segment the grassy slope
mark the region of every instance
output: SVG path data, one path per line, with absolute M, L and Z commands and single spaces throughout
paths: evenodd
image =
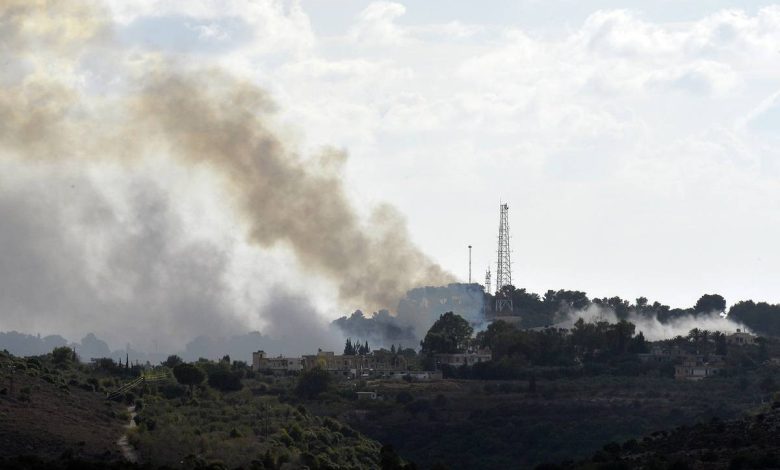
M 66 386 L 67 381 L 79 375 L 78 371 L 49 369 L 44 370 L 31 367 L 23 359 L 13 359 L 0 354 L 0 389 L 6 389 L 6 394 L 0 394 L 0 456 L 33 455 L 46 459 L 58 458 L 65 453 L 89 459 L 114 460 L 121 458 L 115 443 L 123 432 L 121 416 L 123 407 L 105 402 L 103 394 L 87 391 L 75 386 Z M 9 365 L 14 361 L 19 368 L 14 375 L 14 394 L 9 391 Z

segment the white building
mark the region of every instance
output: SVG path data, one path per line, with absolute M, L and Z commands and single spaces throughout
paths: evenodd
M 727 336 L 726 340 L 728 344 L 739 345 L 756 345 L 756 336 L 737 328 L 737 332 Z

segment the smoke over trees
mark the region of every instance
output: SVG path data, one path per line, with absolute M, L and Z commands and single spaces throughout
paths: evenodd
M 443 284 L 452 278 L 410 242 L 402 217 L 392 207 L 380 206 L 364 221 L 348 200 L 340 172 L 347 155 L 332 149 L 311 157 L 296 154 L 296 144 L 275 130 L 273 101 L 264 91 L 219 69 L 196 69 L 186 60 L 127 48 L 113 37 L 115 27 L 99 2 L 32 2 L 13 0 L 0 5 L 0 53 L 4 63 L 0 75 L 0 166 L 25 183 L 1 186 L 0 204 L 3 220 L 0 238 L 10 253 L 19 253 L 0 267 L 3 318 L 0 328 L 36 330 L 43 325 L 89 325 L 102 335 L 113 333 L 112 341 L 148 342 L 151 331 L 171 334 L 178 346 L 199 333 L 230 334 L 248 330 L 248 318 L 257 315 L 262 306 L 252 305 L 239 312 L 235 298 L 253 297 L 228 286 L 236 239 L 204 240 L 182 229 L 184 214 L 196 226 L 214 222 L 205 216 L 198 221 L 198 208 L 188 204 L 198 196 L 175 190 L 137 177 L 165 160 L 167 171 L 204 176 L 227 221 L 224 231 L 262 249 L 288 250 L 301 270 L 334 285 L 340 302 L 372 309 L 393 308 L 406 291 L 418 285 Z M 104 177 L 106 168 L 129 175 L 120 185 Z M 50 185 L 64 176 L 72 178 L 70 185 Z M 39 206 L 42 196 L 52 201 Z

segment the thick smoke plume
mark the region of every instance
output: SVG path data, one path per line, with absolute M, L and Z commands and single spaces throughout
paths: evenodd
M 360 302 L 370 308 L 392 306 L 410 287 L 429 283 L 440 284 L 450 277 L 433 263 L 408 240 L 402 220 L 391 208 L 383 207 L 374 212 L 368 228 L 361 224 L 344 193 L 342 179 L 324 170 L 343 157 L 329 152 L 320 157 L 320 171 L 314 171 L 288 149 L 264 124 L 271 109 L 266 95 L 252 85 L 235 81 L 218 73 L 207 73 L 206 79 L 166 72 L 153 79 L 140 96 L 137 113 L 150 126 L 143 135 L 152 135 L 157 128 L 160 140 L 168 144 L 170 152 L 191 163 L 209 165 L 222 174 L 248 220 L 251 238 L 264 246 L 285 241 L 292 246 L 301 263 L 338 281 L 341 299 Z
M 274 105 L 264 91 L 221 70 L 194 68 L 183 59 L 126 49 L 113 39 L 113 26 L 101 5 L 95 2 L 7 0 L 0 3 L 0 156 L 10 168 L 17 164 L 57 174 L 57 168 L 110 164 L 126 165 L 130 175 L 140 162 L 168 158 L 193 172 L 207 171 L 216 178 L 226 207 L 237 212 L 241 222 L 234 227 L 256 246 L 290 248 L 302 268 L 336 283 L 340 300 L 370 309 L 394 307 L 404 293 L 415 286 L 444 284 L 452 278 L 411 243 L 401 217 L 390 207 L 379 207 L 366 222 L 359 218 L 347 198 L 339 170 L 346 157 L 343 152 L 328 150 L 311 159 L 295 154 L 294 145 L 274 131 Z M 232 311 L 223 286 L 228 255 L 217 245 L 201 242 L 184 243 L 188 234 L 177 233 L 175 214 L 170 215 L 164 198 L 142 190 L 134 203 L 141 227 L 136 234 L 121 234 L 89 248 L 88 258 L 103 258 L 100 270 L 67 245 L 77 235 L 93 237 L 93 231 L 74 232 L 77 227 L 89 227 L 98 233 L 104 221 L 120 227 L 126 222 L 109 207 L 99 206 L 93 211 L 63 206 L 54 195 L 49 215 L 41 217 L 36 191 L 46 189 L 47 183 L 9 193 L 7 186 L 0 187 L 0 209 L 5 214 L 0 236 L 13 238 L 29 252 L 0 267 L 0 290 L 13 294 L 0 304 L 4 310 L 0 329 L 18 327 L 26 317 L 40 315 L 62 324 L 66 318 L 104 330 L 123 329 L 122 337 L 143 338 L 146 318 L 156 318 L 157 334 L 185 327 L 186 333 L 236 331 L 242 320 Z M 127 324 L 131 312 L 142 315 L 138 324 Z M 281 323 L 289 317 L 274 314 L 268 320 Z M 156 213 L 147 226 L 143 216 Z M 295 286 L 301 296 L 306 286 Z M 21 269 L 21 279 L 11 274 Z M 272 310 L 285 309 L 274 303 Z

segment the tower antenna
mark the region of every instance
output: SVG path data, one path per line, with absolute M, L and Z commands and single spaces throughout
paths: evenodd
M 485 277 L 485 292 L 490 294 L 491 290 L 491 274 L 490 267 L 488 267 Z
M 469 253 L 469 270 L 468 281 L 470 285 L 472 282 L 472 245 L 468 245 Z
M 511 252 L 509 244 L 510 238 L 509 234 L 508 207 L 507 203 L 500 203 L 500 216 L 497 257 L 496 290 L 496 312 L 499 313 L 507 310 L 512 313 L 513 307 L 511 298 L 504 298 L 498 295 L 503 287 L 507 285 L 512 285 L 511 266 Z

